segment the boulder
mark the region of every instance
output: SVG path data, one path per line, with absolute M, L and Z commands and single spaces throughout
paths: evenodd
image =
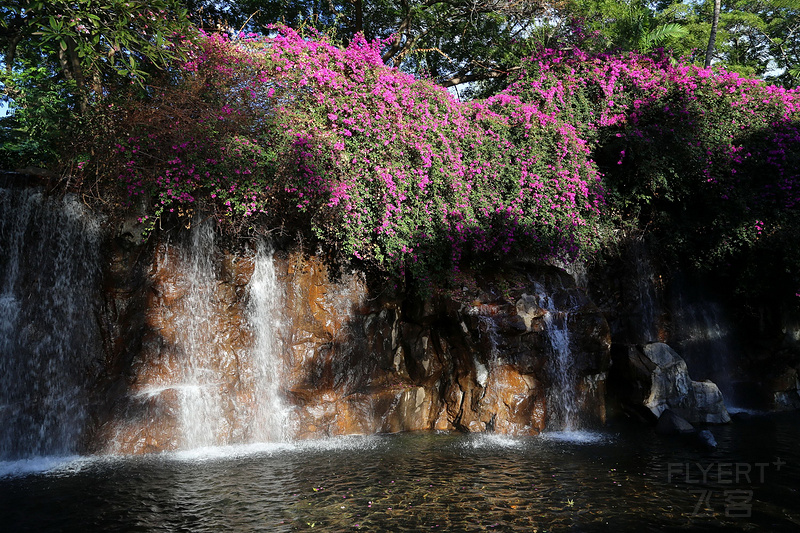
M 710 430 L 705 429 L 700 431 L 696 434 L 696 439 L 698 444 L 706 448 L 713 449 L 717 448 L 717 443 L 713 435 Z
M 696 433 L 693 425 L 670 409 L 665 409 L 659 417 L 656 426 L 656 432 L 661 435 L 683 435 Z
M 793 410 L 800 409 L 800 378 L 796 369 L 792 368 L 788 368 L 771 381 L 769 385 L 773 396 L 773 405 L 776 410 Z
M 724 403 L 723 396 L 717 385 L 710 381 L 695 382 L 691 380 L 685 361 L 669 345 L 662 343 L 653 343 L 642 346 L 631 346 L 626 350 L 617 350 L 612 369 L 615 373 L 614 382 L 622 396 L 622 402 L 635 409 L 643 407 L 656 419 L 669 409 L 692 423 L 706 423 L 715 424 L 728 423 L 730 418 Z
M 679 436 L 685 439 L 690 443 L 708 449 L 714 449 L 718 446 L 713 434 L 708 429 L 698 430 L 689 422 L 670 409 L 666 409 L 658 419 L 655 430 L 657 434 L 667 436 Z
M 730 422 L 730 417 L 725 406 L 723 396 L 717 385 L 709 380 L 706 380 L 701 382 L 691 381 L 691 393 L 688 398 L 688 405 L 687 409 L 692 413 L 690 418 L 697 422 L 713 424 L 717 424 Z

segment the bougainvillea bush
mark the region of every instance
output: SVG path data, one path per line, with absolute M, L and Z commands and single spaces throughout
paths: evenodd
M 659 251 L 692 268 L 715 272 L 715 277 L 744 292 L 772 287 L 798 302 L 800 249 L 795 236 L 800 234 L 800 94 L 723 71 L 678 63 L 664 54 L 650 57 L 634 54 L 588 56 L 578 50 L 544 51 L 526 62 L 524 74 L 505 91 L 577 126 L 580 136 L 592 146 L 592 162 L 602 174 L 606 203 L 603 213 L 638 226 L 658 241 Z
M 379 51 L 383 43 L 354 38 L 346 49 L 278 27 L 273 37 L 208 35 L 201 39 L 193 57 L 159 87 L 120 115 L 129 129 L 115 147 L 121 181 L 129 197 L 155 199 L 150 224 L 172 213 L 213 212 L 222 224 L 284 226 L 311 238 L 341 259 L 358 261 L 382 273 L 410 273 L 420 281 L 505 257 L 568 258 L 591 255 L 608 233 L 604 228 L 623 222 L 649 228 L 666 248 L 700 266 L 758 270 L 763 248 L 782 247 L 771 266 L 779 270 L 799 252 L 790 236 L 800 228 L 797 215 L 800 96 L 796 93 L 723 72 L 678 63 L 665 56 L 647 57 L 635 54 L 589 56 L 577 50 L 543 50 L 523 63 L 518 78 L 500 93 L 482 101 L 460 102 L 439 87 L 382 65 Z
M 530 257 L 574 257 L 594 243 L 601 200 L 597 172 L 589 160 L 590 147 L 567 120 L 540 113 L 535 105 L 502 96 L 482 103 L 460 103 L 444 89 L 382 65 L 379 44 L 355 38 L 345 50 L 322 40 L 305 39 L 291 29 L 281 28 L 273 38 L 241 36 L 233 41 L 222 35 L 208 35 L 184 67 L 182 83 L 158 93 L 149 108 L 139 108 L 126 115 L 126 123 L 137 125 L 116 148 L 122 165 L 119 176 L 131 198 L 143 196 L 157 199 L 151 221 L 170 212 L 189 212 L 199 200 L 223 222 L 254 218 L 269 224 L 288 224 L 308 233 L 335 254 L 393 274 L 412 273 L 418 280 L 513 253 Z

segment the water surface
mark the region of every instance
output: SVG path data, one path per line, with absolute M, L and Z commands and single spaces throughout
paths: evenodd
M 615 428 L 592 432 L 557 432 L 531 438 L 514 439 L 495 436 L 425 433 L 343 438 L 295 444 L 267 444 L 242 447 L 210 448 L 150 456 L 46 459 L 0 464 L 0 511 L 4 531 L 192 531 L 552 531 L 654 531 L 658 530 L 743 531 L 800 531 L 800 456 L 796 445 L 800 440 L 800 416 L 794 414 L 762 416 L 712 429 L 720 445 L 715 451 L 704 450 L 682 440 L 660 437 L 645 428 Z

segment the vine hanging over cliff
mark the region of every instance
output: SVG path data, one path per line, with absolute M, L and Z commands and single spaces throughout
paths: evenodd
M 588 159 L 590 148 L 571 123 L 543 113 L 525 102 L 500 98 L 478 103 L 459 103 L 444 89 L 382 65 L 379 45 L 356 37 L 345 50 L 322 40 L 308 40 L 288 28 L 278 28 L 275 37 L 243 36 L 233 41 L 221 35 L 207 35 L 193 57 L 184 64 L 180 83 L 160 88 L 148 107 L 133 108 L 125 116 L 125 121 L 135 125 L 115 148 L 122 168 L 119 175 L 132 198 L 143 194 L 157 199 L 154 218 L 171 211 L 187 211 L 200 198 L 216 207 L 220 222 L 256 218 L 272 225 L 288 223 L 315 238 L 334 253 L 398 275 L 409 269 L 417 278 L 512 253 L 536 257 L 575 256 L 593 243 L 600 200 L 597 171 Z
M 728 267 L 746 277 L 762 268 L 782 278 L 782 287 L 800 282 L 781 262 L 797 262 L 798 248 L 789 236 L 798 229 L 798 93 L 726 72 L 677 63 L 665 55 L 588 55 L 578 50 L 543 50 L 522 63 L 517 80 L 501 93 L 482 101 L 460 102 L 440 87 L 383 65 L 379 43 L 355 37 L 346 48 L 278 26 L 272 37 L 206 35 L 188 60 L 149 90 L 147 98 L 121 103 L 112 114 L 119 140 L 113 150 L 118 176 L 130 198 L 154 199 L 149 224 L 170 214 L 192 213 L 198 200 L 224 224 L 290 228 L 340 260 L 357 262 L 376 272 L 427 280 L 440 279 L 466 266 L 493 264 L 513 258 L 571 258 L 592 255 L 618 223 L 635 224 L 653 231 L 670 253 L 704 269 Z M 766 264 L 764 250 L 781 250 Z

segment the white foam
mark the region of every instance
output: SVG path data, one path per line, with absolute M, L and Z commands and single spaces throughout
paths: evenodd
M 33 474 L 73 473 L 78 471 L 93 459 L 79 456 L 44 456 L 42 457 L 35 457 L 11 461 L 0 461 L 0 478 L 11 477 L 21 477 Z
M 475 449 L 498 448 L 523 448 L 524 442 L 521 438 L 494 434 L 486 433 L 473 435 L 464 444 L 464 446 Z
M 321 439 L 300 441 L 296 442 L 296 449 L 306 451 L 325 451 L 348 450 L 373 450 L 377 448 L 385 442 L 379 435 L 348 435 Z
M 196 462 L 210 461 L 222 459 L 232 459 L 255 455 L 270 455 L 287 451 L 297 447 L 290 443 L 252 443 L 254 444 L 223 446 L 217 446 L 201 447 L 192 449 L 166 453 L 163 457 L 174 459 L 179 461 Z
M 544 440 L 549 441 L 570 443 L 583 444 L 593 444 L 611 441 L 611 436 L 607 434 L 598 432 L 582 430 L 571 430 L 569 431 L 556 431 L 543 433 L 538 437 Z
M 238 445 L 202 447 L 186 450 L 157 454 L 165 458 L 181 461 L 197 462 L 239 458 L 257 455 L 271 455 L 283 453 L 347 450 L 366 450 L 375 449 L 379 444 L 380 438 L 376 436 L 349 435 L 316 440 L 277 442 L 267 442 Z
M 143 458 L 183 462 L 204 462 L 235 459 L 253 456 L 300 452 L 322 452 L 342 450 L 348 451 L 357 450 L 373 450 L 388 442 L 375 435 L 352 435 L 315 440 L 284 442 L 267 442 L 238 445 L 201 447 L 187 450 L 140 455 L 55 456 L 35 457 L 12 461 L 0 461 L 0 478 L 19 477 L 35 474 L 62 474 L 69 475 L 80 471 L 90 465 L 131 461 Z
M 151 398 L 159 395 L 167 391 L 174 390 L 178 392 L 183 392 L 200 391 L 204 388 L 216 388 L 220 386 L 220 383 L 209 383 L 204 385 L 188 384 L 179 384 L 156 386 L 145 388 L 132 395 L 135 397 L 142 397 Z

